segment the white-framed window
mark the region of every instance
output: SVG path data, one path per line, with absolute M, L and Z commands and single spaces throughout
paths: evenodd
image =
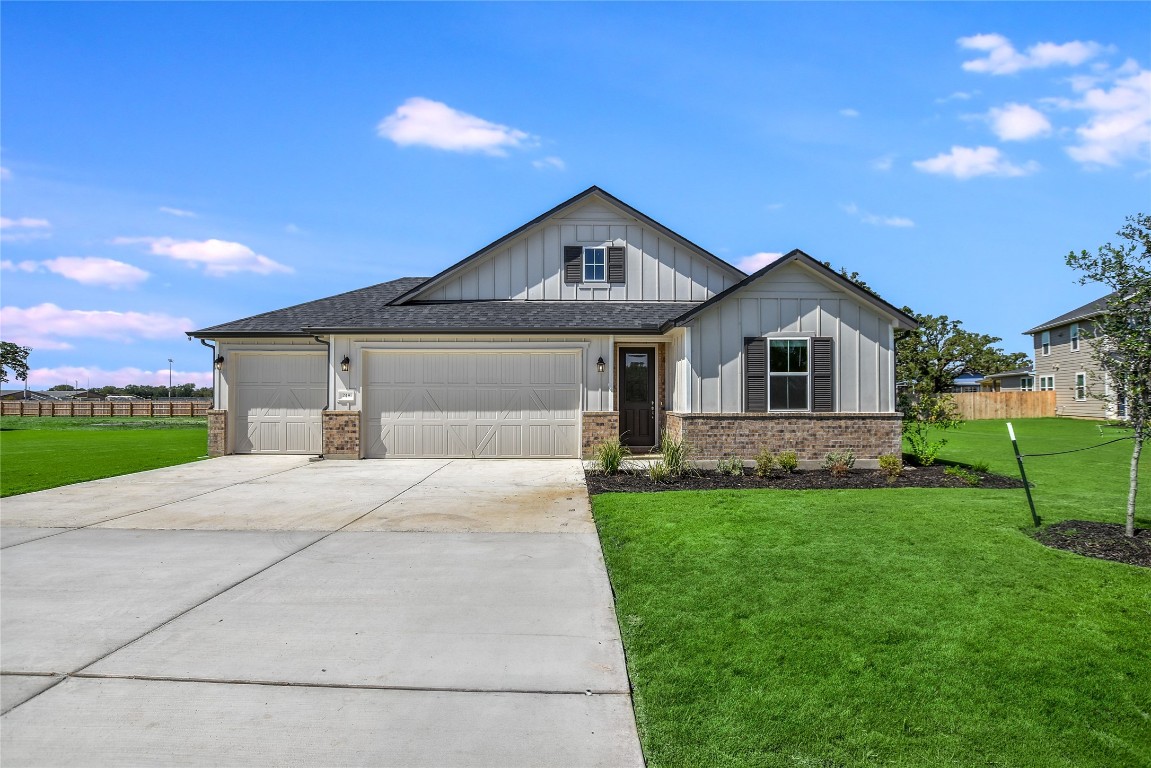
M 1075 400 L 1082 401 L 1087 399 L 1087 389 L 1086 376 L 1085 372 L 1077 372 L 1075 375 Z
M 1020 389 L 1023 391 L 1034 391 L 1034 378 L 1030 376 L 1022 376 L 1020 379 Z
M 583 248 L 583 282 L 605 282 L 607 278 L 606 273 L 606 247 L 590 247 Z
M 1046 356 L 1050 355 L 1050 331 L 1043 331 L 1041 334 L 1041 345 L 1042 355 Z
M 1051 375 L 1039 377 L 1039 387 L 1040 391 L 1052 391 L 1055 387 L 1054 381 L 1055 377 Z
M 799 339 L 768 339 L 768 369 L 767 396 L 769 410 L 809 410 L 810 390 L 809 339 L 803 338 Z
M 1070 343 L 1072 351 L 1078 351 L 1080 347 L 1080 338 L 1079 323 L 1072 323 L 1070 326 Z

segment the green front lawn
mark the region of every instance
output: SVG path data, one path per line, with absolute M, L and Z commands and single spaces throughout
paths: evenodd
M 2 417 L 0 421 L 0 496 L 8 496 L 85 481 L 189 462 L 205 457 L 207 440 L 206 419 L 188 417 L 164 418 Z
M 883 489 L 866 491 L 720 491 L 598 495 L 593 503 L 616 600 L 645 752 L 651 766 L 1151 766 L 1151 571 L 1044 548 L 1027 536 L 1030 521 L 1022 491 Z M 1028 461 L 1041 514 L 1048 523 L 1067 517 L 1121 521 L 1130 442 L 1093 451 Z M 959 461 L 987 460 L 995 471 L 1011 473 L 1015 465 L 1002 423 L 971 422 L 955 435 L 943 458 Z M 1036 453 L 1103 442 L 1094 423 L 1022 419 L 1015 423 L 1023 451 Z

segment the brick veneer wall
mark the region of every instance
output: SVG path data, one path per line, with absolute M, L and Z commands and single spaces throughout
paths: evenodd
M 323 454 L 325 458 L 334 459 L 360 459 L 360 411 L 323 411 L 322 419 Z
M 716 459 L 728 456 L 751 459 L 764 447 L 776 452 L 793 449 L 801 461 L 820 461 L 831 451 L 850 449 L 858 459 L 874 461 L 881 454 L 901 454 L 901 413 L 816 413 L 794 414 L 772 413 L 729 413 L 707 414 L 667 413 L 667 430 L 673 435 L 690 443 L 700 459 Z
M 213 457 L 225 455 L 227 451 L 227 410 L 207 410 L 208 438 L 208 455 Z
M 597 445 L 606 440 L 619 437 L 619 416 L 617 411 L 609 411 L 605 412 L 582 412 L 582 454 L 585 458 L 589 458 Z

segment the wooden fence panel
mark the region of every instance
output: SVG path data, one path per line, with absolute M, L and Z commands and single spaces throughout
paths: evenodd
M 1015 418 L 1028 418 L 1055 417 L 1055 391 L 1007 391 L 1005 392 L 984 392 L 958 393 L 953 396 L 960 415 L 966 420 L 992 419 L 1003 420 Z
M 49 401 L 17 400 L 13 401 L 0 401 L 0 415 L 7 416 L 82 417 L 186 417 L 205 416 L 212 407 L 211 401 L 147 401 L 125 402 L 90 401 Z

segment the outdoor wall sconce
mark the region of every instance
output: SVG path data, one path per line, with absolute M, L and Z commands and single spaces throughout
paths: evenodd
M 340 364 L 341 370 L 344 372 L 348 372 L 350 369 L 350 359 L 348 356 L 344 356 Z
M 224 365 L 224 356 L 221 354 L 216 357 L 214 361 L 214 366 L 216 370 L 222 370 Z
M 599 357 L 596 364 L 598 373 L 604 373 L 606 369 L 606 364 L 603 358 Z

